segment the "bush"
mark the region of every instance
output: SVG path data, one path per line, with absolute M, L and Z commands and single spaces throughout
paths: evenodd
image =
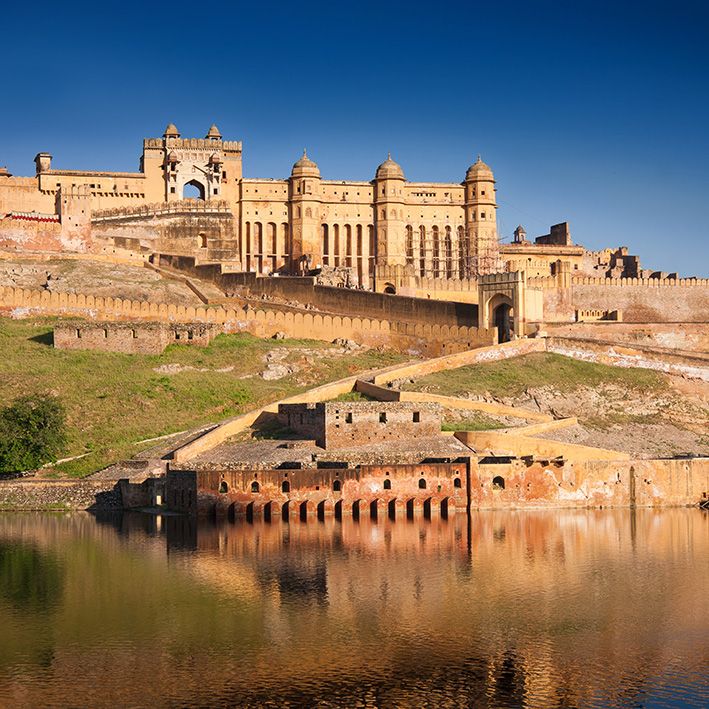
M 56 398 L 51 396 L 26 396 L 17 399 L 10 405 L 0 411 L 0 473 L 12 473 L 35 469 L 46 463 L 56 461 L 58 454 L 66 443 L 64 409 Z

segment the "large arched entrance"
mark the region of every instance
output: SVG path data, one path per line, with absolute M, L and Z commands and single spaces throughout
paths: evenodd
M 508 296 L 497 294 L 489 302 L 489 322 L 496 330 L 498 343 L 506 342 L 511 340 L 514 330 L 514 326 L 512 302 Z
M 204 201 L 205 199 L 205 188 L 198 180 L 191 180 L 184 185 L 183 190 L 183 199 L 196 199 Z

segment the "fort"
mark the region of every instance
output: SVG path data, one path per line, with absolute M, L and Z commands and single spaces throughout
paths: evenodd
M 125 506 L 159 506 L 196 514 L 292 519 L 348 514 L 390 518 L 441 515 L 484 507 L 690 505 L 707 498 L 707 458 L 636 458 L 620 451 L 549 438 L 550 433 L 574 426 L 574 417 L 552 416 L 508 405 L 404 390 L 396 384 L 438 372 L 543 352 L 617 367 L 650 369 L 697 383 L 709 382 L 709 279 L 680 277 L 675 273 L 649 271 L 623 245 L 594 252 L 574 243 L 568 222 L 552 225 L 547 233 L 532 239 L 518 225 L 510 243 L 501 243 L 497 222 L 497 185 L 492 169 L 479 157 L 461 172 L 459 183 L 410 182 L 390 154 L 374 171 L 371 181 L 325 179 L 305 150 L 286 178 L 258 179 L 242 175 L 243 142 L 224 139 L 214 124 L 203 138 L 184 138 L 171 122 L 161 137 L 145 138 L 137 173 L 56 169 L 48 152 L 36 154 L 34 177 L 16 177 L 0 169 L 0 252 L 3 260 L 65 258 L 84 263 L 121 264 L 149 270 L 153 277 L 180 284 L 191 295 L 182 302 L 151 296 L 134 299 L 118 288 L 114 295 L 97 294 L 78 279 L 60 292 L 49 279 L 41 286 L 0 285 L 0 315 L 18 318 L 53 316 L 53 347 L 156 356 L 175 343 L 207 347 L 217 335 L 247 332 L 258 337 L 345 341 L 407 355 L 411 361 L 390 369 L 344 378 L 191 433 L 188 440 L 166 450 L 148 466 L 124 478 L 127 462 L 107 484 L 118 485 Z M 496 430 L 442 431 L 442 411 L 478 411 L 518 420 L 517 425 Z M 277 427 L 275 439 L 257 439 L 262 426 Z

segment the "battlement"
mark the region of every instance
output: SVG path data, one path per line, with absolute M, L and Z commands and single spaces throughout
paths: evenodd
M 572 277 L 572 285 L 618 286 L 619 287 L 635 286 L 656 287 L 691 287 L 700 286 L 705 287 L 709 285 L 709 279 L 695 278 L 669 278 L 665 279 L 657 278 L 604 278 L 582 277 Z M 557 283 L 553 277 L 548 279 L 553 284 Z M 554 287 L 548 285 L 543 287 Z
M 143 140 L 144 149 L 163 149 L 167 147 L 177 149 L 215 151 L 221 150 L 225 152 L 242 152 L 242 141 L 228 141 L 208 139 L 190 138 L 147 138 Z
M 10 212 L 4 217 L 13 220 L 35 222 L 48 222 L 59 223 L 60 219 L 59 215 L 55 214 L 48 214 L 33 212 Z

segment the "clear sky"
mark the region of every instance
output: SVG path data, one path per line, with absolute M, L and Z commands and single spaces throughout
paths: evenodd
M 52 152 L 56 168 L 136 170 L 143 136 L 161 136 L 168 121 L 174 121 L 184 136 L 202 137 L 214 120 L 226 138 L 244 140 L 244 176 L 285 178 L 305 145 L 327 179 L 370 179 L 389 149 L 410 180 L 460 181 L 478 153 L 496 171 L 500 234 L 508 241 L 519 222 L 531 236 L 546 233 L 550 224 L 569 220 L 574 240 L 591 249 L 624 244 L 649 268 L 709 277 L 709 5 L 705 2 L 486 2 L 257 2 L 170 2 L 98 1 L 90 3 L 6 0 L 0 13 L 0 162 L 17 175 L 35 174 L 32 159 L 39 150 Z

